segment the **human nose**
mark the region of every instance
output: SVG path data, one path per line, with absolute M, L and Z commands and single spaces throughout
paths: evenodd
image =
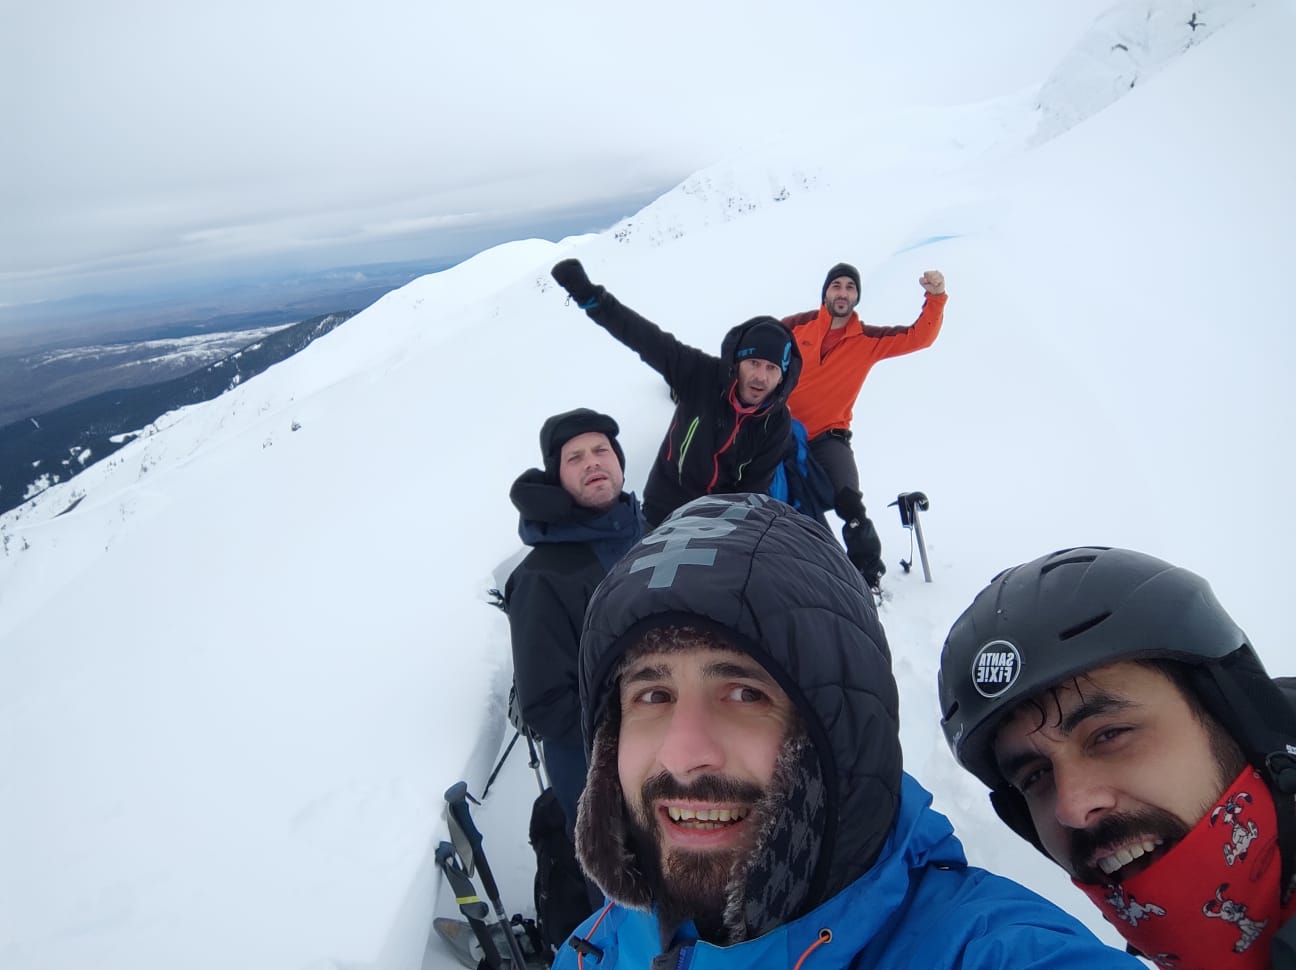
M 659 750 L 658 759 L 662 767 L 678 779 L 686 779 L 696 775 L 720 770 L 724 763 L 723 746 L 717 730 L 718 726 L 705 703 L 698 699 L 681 698 L 677 700 Z
M 1070 764 L 1060 766 L 1055 764 L 1053 769 L 1056 798 L 1055 813 L 1059 824 L 1071 829 L 1084 829 L 1093 825 L 1116 806 L 1115 791 L 1099 770 L 1091 766 Z

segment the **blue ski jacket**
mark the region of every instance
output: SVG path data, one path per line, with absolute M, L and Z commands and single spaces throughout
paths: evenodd
M 818 970 L 853 967 L 886 970 L 957 968 L 964 970 L 1101 970 L 1108 967 L 1141 970 L 1143 964 L 1124 952 L 1104 945 L 1073 917 L 1019 884 L 970 865 L 948 819 L 931 808 L 931 795 L 907 773 L 902 778 L 899 814 L 878 862 L 860 878 L 804 916 L 752 940 L 724 948 L 697 940 L 691 923 L 683 925 L 675 942 L 690 938 L 673 963 L 675 970 L 742 970 L 755 967 Z M 601 961 L 565 947 L 552 965 L 557 970 L 648 970 L 662 949 L 656 916 L 611 903 L 584 922 L 574 933 L 602 951 Z

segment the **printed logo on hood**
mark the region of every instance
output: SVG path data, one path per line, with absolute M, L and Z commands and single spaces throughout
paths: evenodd
M 971 675 L 973 684 L 977 691 L 986 698 L 994 698 L 1000 696 L 1011 688 L 1020 674 L 1022 666 L 1021 655 L 1014 645 L 1005 640 L 996 640 L 983 645 L 973 659 Z

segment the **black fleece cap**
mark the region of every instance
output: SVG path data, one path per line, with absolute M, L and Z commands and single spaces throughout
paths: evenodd
M 734 364 L 748 358 L 762 359 L 779 365 L 782 371 L 786 374 L 791 357 L 791 333 L 772 317 L 758 318 L 741 335 L 734 356 Z
M 844 276 L 849 278 L 856 284 L 857 295 L 861 288 L 859 271 L 852 265 L 845 263 L 838 263 L 831 268 L 825 278 L 821 293 L 821 305 L 826 299 L 826 291 L 833 280 Z
M 620 430 L 617 422 L 609 416 L 587 408 L 578 408 L 549 417 L 541 427 L 539 435 L 540 446 L 543 457 L 545 474 L 555 482 L 559 481 L 558 467 L 563 446 L 571 439 L 581 434 L 595 432 L 606 435 L 624 474 L 625 460 L 623 451 L 616 437 Z

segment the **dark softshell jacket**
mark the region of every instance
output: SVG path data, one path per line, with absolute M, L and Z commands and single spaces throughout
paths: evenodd
M 510 625 L 516 687 L 523 721 L 543 739 L 581 747 L 581 734 L 577 685 L 577 654 L 583 617 L 590 597 L 613 563 L 642 536 L 642 521 L 637 498 L 624 492 L 614 509 L 600 514 L 576 506 L 561 486 L 550 483 L 539 469 L 531 469 L 516 480 L 509 495 L 520 515 L 519 535 L 533 549 L 511 574 L 504 589 Z
M 740 413 L 730 401 L 736 373 L 732 362 L 743 332 L 755 322 L 750 320 L 731 329 L 723 340 L 720 358 L 691 347 L 624 305 L 600 286 L 597 301 L 585 312 L 615 338 L 638 353 L 642 360 L 663 376 L 675 394 L 677 406 L 644 488 L 644 514 L 652 528 L 680 505 L 706 494 L 744 492 L 766 493 L 790 445 L 791 419 L 786 403 L 801 371 L 800 353 L 793 341 L 791 358 L 784 379 L 763 407 L 753 413 Z

